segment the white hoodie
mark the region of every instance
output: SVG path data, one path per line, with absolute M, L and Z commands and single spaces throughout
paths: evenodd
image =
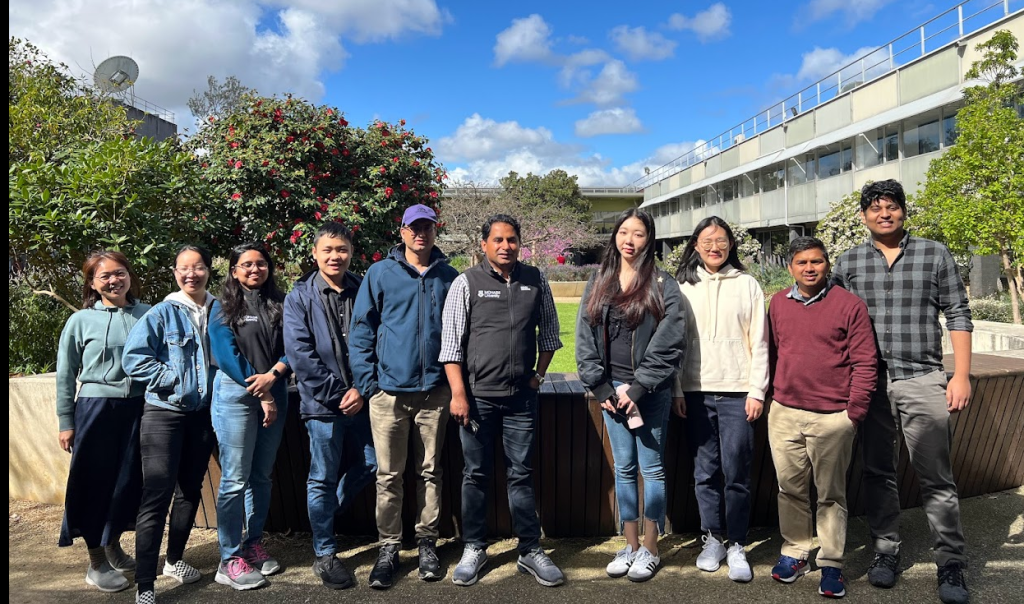
M 207 291 L 204 306 L 197 305 L 188 295 L 181 291 L 176 291 L 169 294 L 165 297 L 165 301 L 173 301 L 182 304 L 188 309 L 190 316 L 192 322 L 198 331 L 206 338 L 208 334 L 208 328 L 209 310 L 216 298 Z
M 725 267 L 717 273 L 709 273 L 701 266 L 697 270 L 700 281 L 694 285 L 687 283 L 680 284 L 689 340 L 686 357 L 677 377 L 676 393 L 685 392 L 746 392 L 748 397 L 764 400 L 769 381 L 768 348 L 768 335 L 764 294 L 758 282 L 751 276 L 730 266 Z

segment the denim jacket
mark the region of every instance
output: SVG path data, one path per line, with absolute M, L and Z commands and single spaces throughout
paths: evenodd
M 206 408 L 210 404 L 213 379 L 216 368 L 210 366 L 209 346 L 206 324 L 214 297 L 208 294 L 203 310 L 182 295 L 172 294 L 156 305 L 132 328 L 124 347 L 122 363 L 127 375 L 146 384 L 145 402 L 171 411 L 188 412 Z M 197 322 L 196 315 L 205 318 Z

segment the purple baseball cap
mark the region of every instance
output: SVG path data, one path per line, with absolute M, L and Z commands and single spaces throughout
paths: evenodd
M 437 215 L 433 209 L 423 204 L 416 204 L 408 208 L 403 215 L 402 222 L 403 225 L 410 225 L 417 220 L 424 219 L 437 223 L 438 221 Z

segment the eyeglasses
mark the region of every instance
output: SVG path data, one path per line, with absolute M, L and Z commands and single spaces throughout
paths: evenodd
M 248 262 L 237 264 L 234 268 L 240 268 L 247 271 L 255 268 L 259 270 L 266 270 L 269 268 L 269 264 L 265 261 L 257 261 L 253 262 Z
M 116 278 L 122 280 L 129 278 L 129 272 L 122 270 L 109 273 L 105 273 L 93 276 L 94 278 L 102 283 L 108 283 Z
M 716 247 L 719 249 L 724 249 L 728 248 L 730 243 L 728 239 L 724 238 L 720 238 L 713 240 L 707 239 L 699 241 L 698 244 L 702 249 L 707 251 L 712 249 L 712 247 Z
M 198 265 L 191 267 L 174 267 L 173 270 L 178 274 L 182 276 L 194 275 L 199 276 L 205 275 L 209 269 L 204 265 Z
M 402 228 L 407 229 L 411 231 L 415 234 L 422 235 L 429 234 L 433 232 L 435 228 L 435 224 L 433 223 L 422 225 L 403 225 Z

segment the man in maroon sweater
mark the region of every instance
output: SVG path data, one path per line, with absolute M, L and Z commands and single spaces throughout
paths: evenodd
M 769 357 L 772 379 L 772 400 L 768 419 L 769 437 L 780 490 L 778 497 L 780 528 L 783 539 L 780 558 L 772 572 L 773 579 L 789 584 L 808 571 L 808 559 L 814 533 L 809 497 L 812 478 L 817 491 L 817 532 L 820 548 L 815 562 L 823 570 L 818 592 L 825 597 L 842 598 L 846 592 L 842 570 L 847 526 L 846 477 L 857 427 L 866 415 L 877 377 L 877 349 L 866 303 L 842 288 L 831 288 L 828 277 L 830 266 L 825 245 L 816 238 L 802 237 L 792 242 L 786 259 L 796 285 L 773 296 L 769 308 L 770 334 Z

